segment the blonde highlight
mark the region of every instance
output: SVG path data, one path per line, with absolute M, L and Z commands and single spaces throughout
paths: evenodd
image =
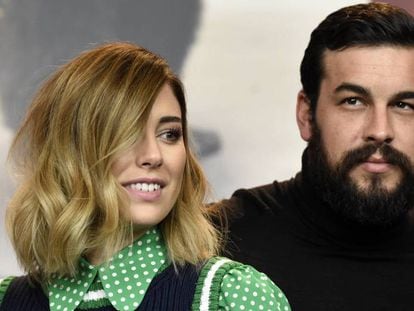
M 23 178 L 7 209 L 6 218 L 7 228 L 21 265 L 33 277 L 42 281 L 50 279 L 52 274 L 73 275 L 77 272 L 77 265 L 80 257 L 97 250 L 101 250 L 103 258 L 107 259 L 131 240 L 131 223 L 122 211 L 130 205 L 119 184 L 111 173 L 111 166 L 116 155 L 131 146 L 137 139 L 144 127 L 153 103 L 162 86 L 166 83 L 170 84 L 180 105 L 182 113 L 187 160 L 181 192 L 173 210 L 160 225 L 172 261 L 180 264 L 186 262 L 195 263 L 216 254 L 219 246 L 219 235 L 209 220 L 208 212 L 203 205 L 208 184 L 188 145 L 185 99 L 181 83 L 171 71 L 164 59 L 142 48 L 129 43 L 112 43 L 99 46 L 83 53 L 62 67 L 46 81 L 34 98 L 23 124 L 17 133 L 10 152 L 10 157 Z

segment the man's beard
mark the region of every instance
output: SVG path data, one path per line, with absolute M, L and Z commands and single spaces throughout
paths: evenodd
M 323 201 L 340 216 L 345 220 L 367 226 L 389 226 L 397 222 L 407 214 L 414 204 L 414 176 L 413 167 L 407 156 L 385 143 L 379 145 L 374 143 L 368 143 L 356 149 L 350 150 L 334 168 L 328 163 L 327 154 L 322 142 L 319 129 L 314 125 L 312 138 L 305 152 L 303 162 L 303 176 L 315 189 Z M 350 177 L 351 170 L 368 159 L 368 158 L 378 150 L 386 162 L 399 168 L 401 172 L 400 182 L 390 190 L 386 189 L 382 184 L 381 176 L 375 174 L 371 177 L 369 186 L 361 188 Z

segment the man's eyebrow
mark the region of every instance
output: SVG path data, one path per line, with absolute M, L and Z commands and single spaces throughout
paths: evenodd
M 396 94 L 392 97 L 392 101 L 399 101 L 407 99 L 414 99 L 414 91 L 403 91 Z
M 364 96 L 371 97 L 371 94 L 369 90 L 359 85 L 350 83 L 343 83 L 336 87 L 335 89 L 335 93 L 338 93 L 342 91 L 350 91 Z
M 159 123 L 172 123 L 170 122 L 181 123 L 182 121 L 182 119 L 180 117 L 174 116 L 164 116 L 160 118 Z

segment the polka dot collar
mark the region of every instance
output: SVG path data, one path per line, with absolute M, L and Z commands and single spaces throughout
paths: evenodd
M 48 286 L 49 303 L 51 311 L 73 311 L 84 301 L 96 300 L 107 298 L 116 310 L 135 310 L 141 302 L 152 280 L 167 261 L 167 252 L 160 233 L 158 229 L 151 229 L 133 243 L 114 255 L 109 262 L 96 266 L 90 265 L 83 257 L 80 261 L 78 274 L 74 277 L 53 277 Z M 96 277 L 102 284 L 103 289 L 97 290 L 93 290 L 91 286 Z

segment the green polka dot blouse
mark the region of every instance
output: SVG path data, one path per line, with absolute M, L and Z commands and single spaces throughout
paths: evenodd
M 112 257 L 107 263 L 97 266 L 92 265 L 82 258 L 79 264 L 79 273 L 74 277 L 64 277 L 54 276 L 46 288 L 51 311 L 62 311 L 85 310 L 112 305 L 116 310 L 134 310 L 140 305 L 153 278 L 167 267 L 169 263 L 167 251 L 159 230 L 155 227 Z M 193 305 L 193 310 L 256 310 L 268 310 L 289 311 L 290 309 L 288 301 L 280 289 L 264 274 L 259 272 L 250 266 L 241 264 L 222 257 L 213 257 L 202 269 L 196 289 Z M 0 304 L 3 297 L 12 278 L 0 279 Z

